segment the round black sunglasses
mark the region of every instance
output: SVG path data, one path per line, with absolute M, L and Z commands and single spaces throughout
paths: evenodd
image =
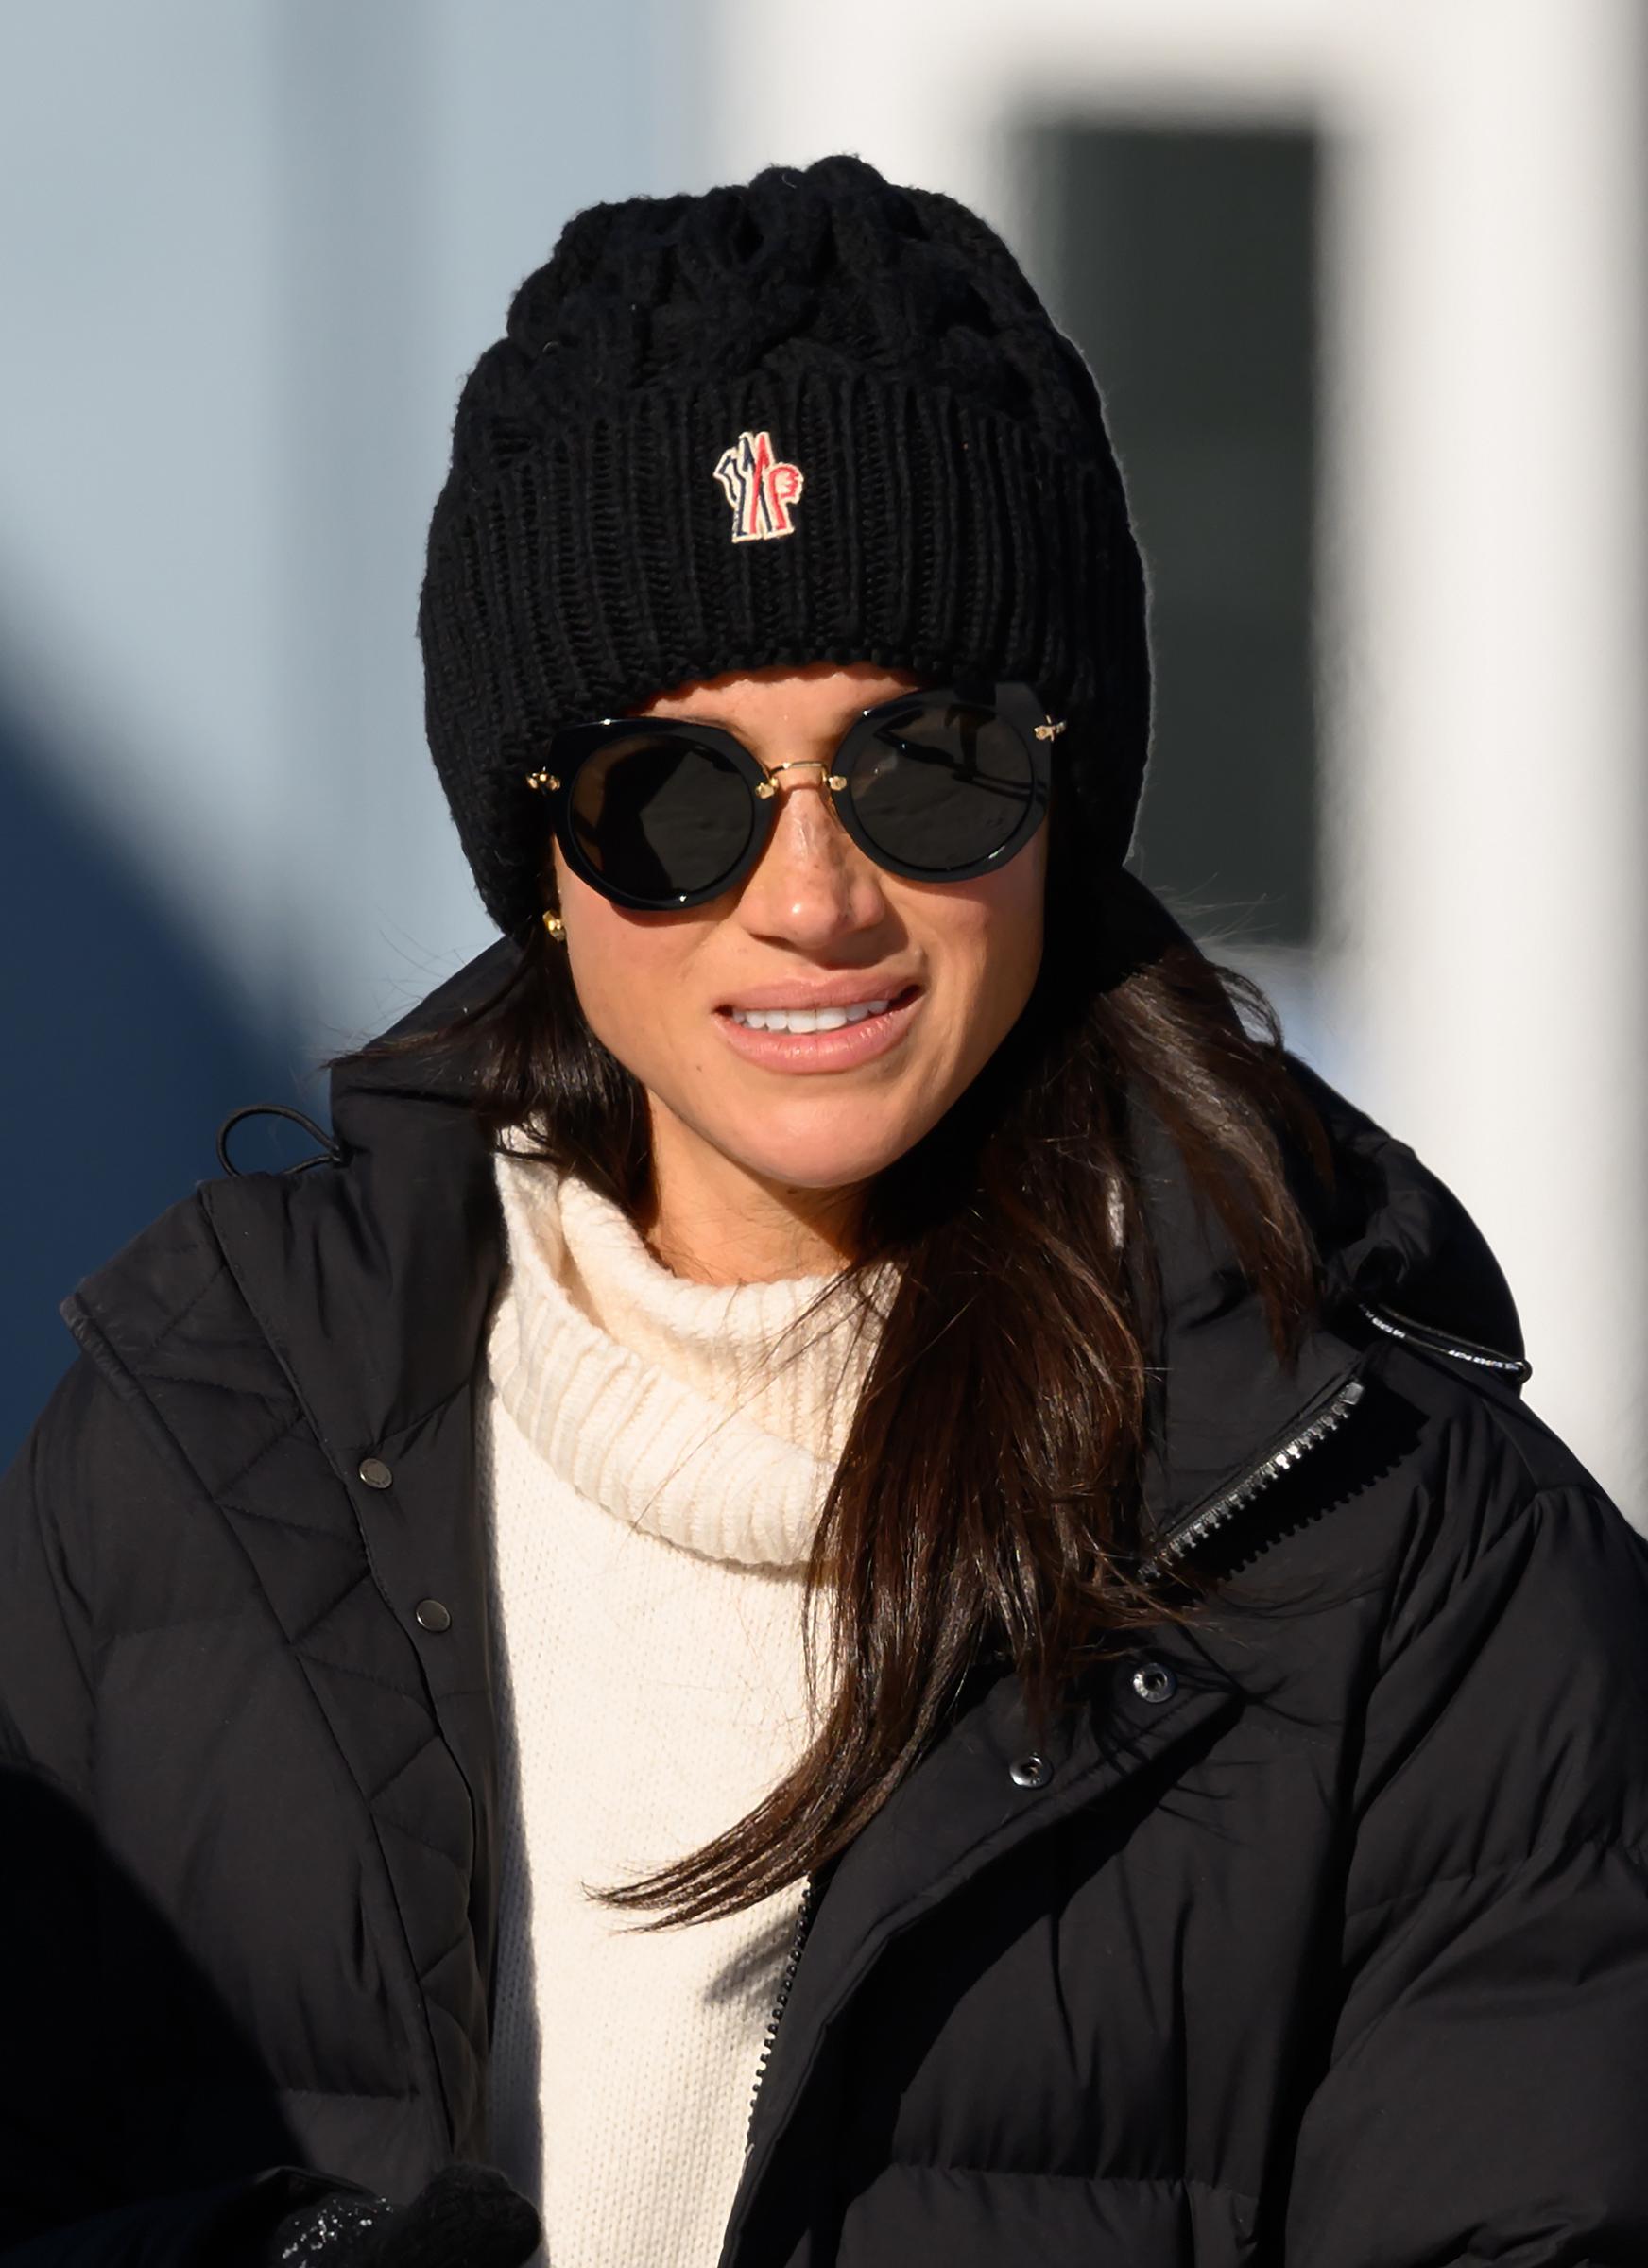
M 1006 681 L 905 693 L 863 711 L 847 729 L 831 759 L 796 760 L 768 769 L 730 730 L 686 720 L 608 718 L 563 727 L 549 743 L 546 766 L 527 774 L 527 784 L 550 797 L 552 828 L 569 868 L 613 902 L 636 910 L 679 909 L 705 902 L 738 884 L 758 862 L 777 822 L 780 774 L 810 765 L 848 834 L 878 867 L 912 880 L 940 882 L 971 879 L 1004 866 L 1030 840 L 1047 812 L 1051 744 L 1064 730 L 1027 684 Z

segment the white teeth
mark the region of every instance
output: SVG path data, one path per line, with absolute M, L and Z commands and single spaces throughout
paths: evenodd
M 839 1007 L 754 1010 L 731 1010 L 733 1020 L 750 1028 L 804 1033 L 833 1029 L 864 1020 L 867 1016 L 884 1013 L 891 1004 L 886 999 Z

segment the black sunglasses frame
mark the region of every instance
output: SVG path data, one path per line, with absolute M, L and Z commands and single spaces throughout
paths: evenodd
M 968 682 L 902 694 L 861 712 L 843 733 L 829 763 L 819 759 L 797 760 L 770 770 L 726 728 L 677 719 L 609 717 L 561 727 L 549 741 L 546 765 L 526 774 L 527 785 L 550 797 L 550 825 L 569 868 L 612 902 L 633 911 L 678 911 L 710 902 L 735 887 L 754 868 L 771 838 L 781 801 L 775 782 L 781 773 L 806 765 L 821 771 L 820 788 L 847 833 L 877 867 L 914 882 L 947 883 L 972 879 L 1003 868 L 1029 842 L 1046 816 L 1051 788 L 1051 747 L 1066 725 L 1051 717 L 1034 688 L 1021 681 Z M 732 867 L 710 885 L 665 896 L 637 894 L 612 883 L 588 860 L 573 828 L 573 794 L 578 769 L 620 735 L 638 731 L 713 747 L 740 775 L 749 788 L 755 816 L 748 843 Z M 1029 759 L 1031 786 L 1020 817 L 1005 840 L 987 855 L 959 867 L 934 870 L 899 858 L 883 850 L 865 830 L 850 795 L 851 769 L 858 753 L 889 722 L 918 705 L 948 703 L 992 711 L 1019 735 Z

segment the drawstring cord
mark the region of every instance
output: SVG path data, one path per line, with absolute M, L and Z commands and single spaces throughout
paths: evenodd
M 241 1107 L 230 1114 L 219 1129 L 216 1138 L 216 1156 L 224 1174 L 241 1178 L 243 1170 L 234 1165 L 230 1157 L 227 1145 L 230 1132 L 241 1121 L 255 1115 L 274 1115 L 300 1124 L 321 1146 L 320 1151 L 280 1170 L 285 1173 L 298 1173 L 323 1163 L 339 1165 L 344 1161 L 345 1152 L 325 1128 L 300 1110 L 283 1105 L 260 1104 Z

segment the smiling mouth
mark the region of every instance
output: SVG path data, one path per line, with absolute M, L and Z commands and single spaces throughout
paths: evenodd
M 920 988 L 911 984 L 889 995 L 834 1006 L 753 1009 L 730 1007 L 717 1011 L 747 1029 L 800 1034 L 834 1030 L 869 1020 L 909 1004 Z

